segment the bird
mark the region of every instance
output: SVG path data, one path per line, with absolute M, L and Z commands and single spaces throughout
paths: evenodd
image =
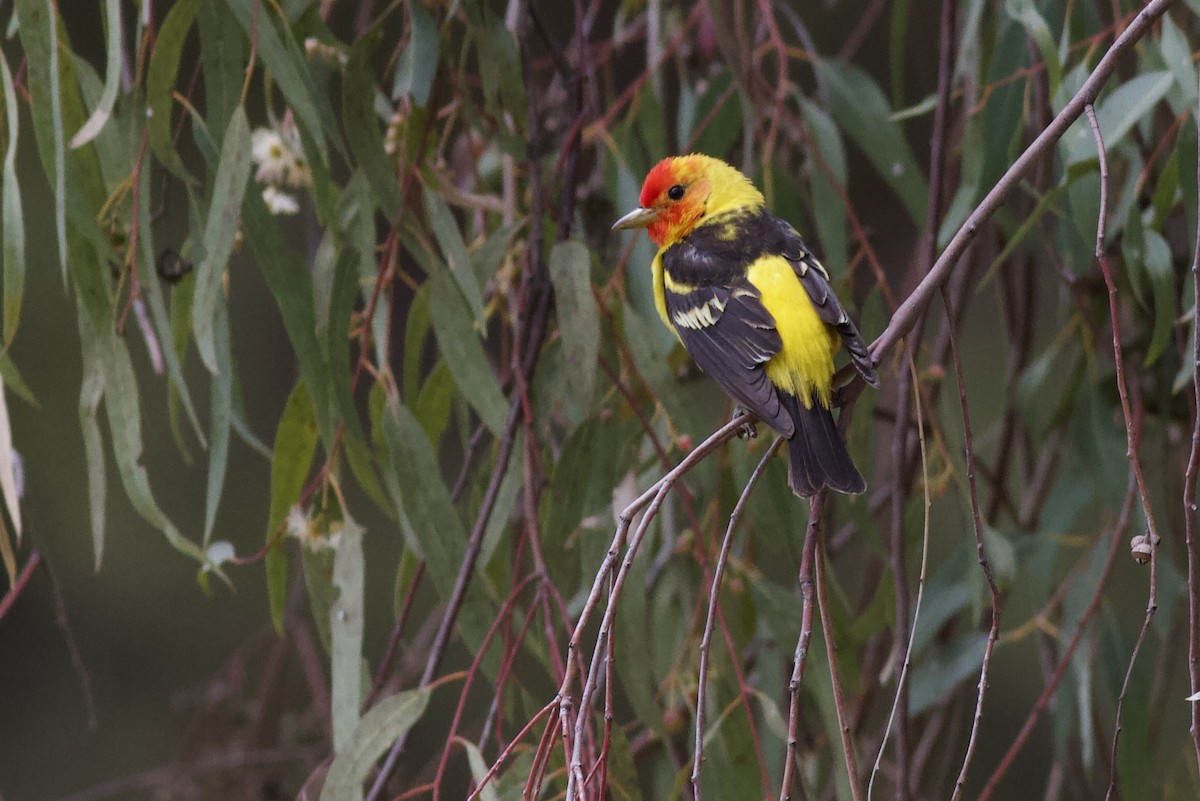
M 651 264 L 654 300 L 659 315 L 700 367 L 743 409 L 787 439 L 789 485 L 797 496 L 810 497 L 825 487 L 850 495 L 866 491 L 866 481 L 853 463 L 832 416 L 834 355 L 843 344 L 855 369 L 869 385 L 879 386 L 875 365 L 857 327 L 833 292 L 828 272 L 808 248 L 795 228 L 766 209 L 764 196 L 742 172 L 721 160 L 700 153 L 663 158 L 645 176 L 638 207 L 616 220 L 613 230 L 644 228 L 658 249 Z

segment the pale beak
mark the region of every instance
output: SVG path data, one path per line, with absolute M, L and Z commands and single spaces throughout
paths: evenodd
M 620 230 L 640 228 L 645 228 L 652 224 L 658 217 L 658 213 L 655 209 L 640 207 L 623 216 L 614 223 L 611 230 L 615 231 Z

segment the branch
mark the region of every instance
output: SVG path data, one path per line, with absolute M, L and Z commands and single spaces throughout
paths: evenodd
M 783 441 L 783 437 L 776 437 L 775 441 L 767 450 L 750 476 L 731 514 L 711 582 L 705 628 L 699 648 L 700 658 L 697 690 L 693 767 L 691 777 L 694 801 L 701 801 L 700 775 L 703 759 L 703 741 L 707 688 L 708 659 L 718 604 L 720 587 L 732 541 L 732 537 L 751 492 L 771 459 L 778 450 Z
M 780 801 L 790 801 L 792 797 L 792 786 L 795 781 L 794 772 L 798 769 L 797 752 L 800 711 L 800 689 L 806 664 L 812 630 L 814 603 L 814 566 L 816 545 L 823 504 L 827 491 L 823 488 L 812 499 L 799 572 L 799 581 L 802 597 L 801 628 L 794 655 L 793 669 L 788 686 L 790 700 L 784 769 L 780 793 Z
M 1095 98 L 1115 70 L 1121 56 L 1134 45 L 1167 10 L 1175 4 L 1176 0 L 1151 0 L 1117 38 L 1080 89 L 1062 110 L 1016 160 L 964 222 L 926 276 L 896 311 L 886 328 L 870 346 L 871 355 L 877 362 L 915 325 L 933 294 L 947 279 L 979 229 L 999 208 L 1036 161 L 1052 148 Z

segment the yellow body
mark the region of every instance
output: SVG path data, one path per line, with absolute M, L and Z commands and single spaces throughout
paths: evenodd
M 819 317 L 809 296 L 802 286 L 791 265 L 780 256 L 760 258 L 748 268 L 748 280 L 760 291 L 762 303 L 775 320 L 783 345 L 782 350 L 766 364 L 766 372 L 772 384 L 790 394 L 798 396 L 806 408 L 811 408 L 814 399 L 827 409 L 831 406 L 833 357 L 841 343 L 838 334 Z
M 806 408 L 811 408 L 814 399 L 828 409 L 831 404 L 831 382 L 834 371 L 833 358 L 840 344 L 838 333 L 821 320 L 791 264 L 780 256 L 762 257 L 747 267 L 747 280 L 761 292 L 761 302 L 775 320 L 783 345 L 781 352 L 767 363 L 766 372 L 772 384 L 790 394 L 798 396 Z M 663 222 L 651 228 L 651 234 L 660 246 L 651 266 L 656 307 L 664 322 L 675 331 L 666 309 L 665 290 L 684 295 L 695 289 L 672 280 L 663 267 L 663 253 L 697 226 L 724 226 L 717 236 L 734 241 L 741 233 L 735 224 L 722 222 L 721 217 L 729 213 L 762 207 L 764 197 L 743 174 L 721 161 L 704 156 L 693 155 L 674 159 L 671 179 L 701 184 L 703 202 L 694 212 L 663 216 Z
M 868 348 L 829 285 L 829 277 L 792 227 L 765 211 L 763 197 L 743 174 L 718 159 L 700 155 L 665 158 L 648 171 L 636 208 L 618 219 L 612 229 L 645 228 L 659 249 L 651 264 L 656 311 L 704 369 L 744 408 L 788 439 L 788 484 L 797 495 L 811 497 L 825 488 L 856 495 L 866 489 L 865 480 L 853 463 L 831 413 L 833 358 L 844 340 L 852 363 L 866 382 L 877 386 L 878 378 Z
M 762 257 L 747 268 L 747 279 L 761 292 L 761 302 L 775 320 L 783 345 L 782 350 L 766 364 L 766 372 L 772 384 L 790 394 L 798 396 L 806 408 L 811 408 L 814 399 L 826 408 L 831 407 L 833 359 L 840 345 L 838 334 L 821 319 L 790 264 L 781 257 Z M 654 298 L 657 310 L 664 323 L 679 336 L 667 312 L 665 301 L 665 289 L 684 294 L 693 288 L 673 281 L 664 271 L 662 258 L 665 247 L 660 249 L 651 263 Z

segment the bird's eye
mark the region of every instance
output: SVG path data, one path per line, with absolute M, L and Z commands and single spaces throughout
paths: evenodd
M 685 187 L 681 185 L 674 185 L 667 190 L 667 195 L 670 200 L 675 201 L 681 200 L 685 193 Z

